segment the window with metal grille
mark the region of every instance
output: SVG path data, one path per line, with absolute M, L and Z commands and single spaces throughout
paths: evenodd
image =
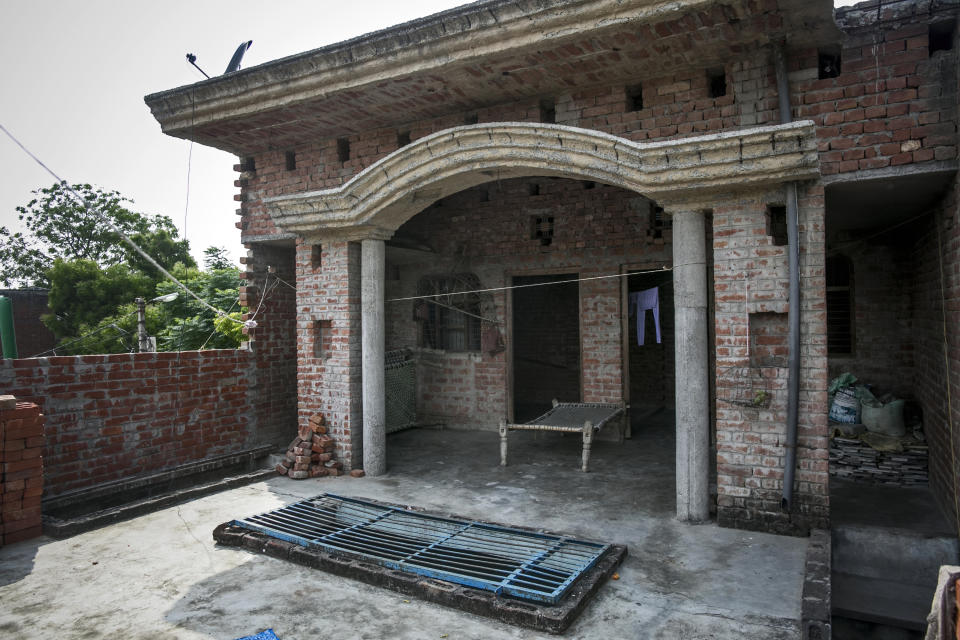
M 421 279 L 418 285 L 418 295 L 431 297 L 418 301 L 414 312 L 421 325 L 421 346 L 430 348 L 461 352 L 468 351 L 479 351 L 481 344 L 481 297 L 477 291 L 482 288 L 477 275 L 470 273 L 452 275 L 426 276 Z
M 848 355 L 854 353 L 855 335 L 853 293 L 853 268 L 850 259 L 841 255 L 827 257 L 826 264 L 827 343 L 828 355 Z

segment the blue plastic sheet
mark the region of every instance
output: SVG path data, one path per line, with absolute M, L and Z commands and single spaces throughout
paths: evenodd
M 242 638 L 238 638 L 237 640 L 279 640 L 272 629 L 268 629 L 264 631 L 251 636 L 247 636 Z

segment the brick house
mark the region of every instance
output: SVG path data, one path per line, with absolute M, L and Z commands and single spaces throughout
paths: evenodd
M 468 429 L 496 429 L 498 421 L 534 417 L 552 399 L 629 403 L 636 429 L 644 412 L 663 406 L 676 411 L 677 517 L 694 522 L 707 519 L 714 505 L 721 525 L 791 533 L 829 525 L 827 382 L 844 370 L 919 402 L 930 447 L 932 487 L 945 512 L 956 509 L 957 470 L 950 454 L 960 401 L 949 402 L 960 385 L 960 223 L 957 219 L 957 0 L 872 0 L 836 12 L 827 0 L 543 0 L 491 0 L 468 5 L 358 38 L 145 98 L 164 132 L 238 155 L 239 225 L 246 248 L 246 304 L 256 307 L 273 275 L 288 285 L 274 289 L 250 334 L 261 392 L 269 396 L 274 416 L 292 426 L 320 410 L 330 415 L 339 458 L 374 475 L 384 470 L 384 358 L 387 351 L 409 348 L 419 355 L 417 410 L 422 420 Z M 630 295 L 657 287 L 661 322 L 656 328 L 643 313 L 644 344 L 639 346 Z M 443 306 L 424 301 L 441 293 Z

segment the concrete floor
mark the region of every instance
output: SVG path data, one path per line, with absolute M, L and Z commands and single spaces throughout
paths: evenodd
M 556 434 L 512 434 L 510 467 L 499 468 L 498 436 L 492 432 L 464 432 L 415 429 L 388 437 L 389 474 L 376 478 L 326 478 L 296 481 L 281 477 L 204 498 L 62 541 L 45 538 L 0 548 L 0 630 L 11 636 L 74 638 L 237 638 L 272 627 L 282 640 L 316 637 L 369 638 L 545 638 L 549 637 L 261 555 L 213 545 L 211 530 L 223 521 L 272 509 L 300 498 L 326 492 L 384 500 L 513 525 L 540 527 L 582 537 L 626 544 L 630 552 L 617 580 L 608 582 L 565 635 L 574 638 L 666 638 L 761 639 L 798 638 L 802 579 L 807 540 L 719 528 L 713 524 L 690 526 L 673 520 L 673 440 L 669 416 L 634 427 L 633 438 L 623 444 L 595 442 L 590 474 L 577 472 L 580 439 Z

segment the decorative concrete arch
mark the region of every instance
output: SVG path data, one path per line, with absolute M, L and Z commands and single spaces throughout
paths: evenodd
M 819 169 L 814 124 L 808 120 L 793 123 L 654 143 L 638 143 L 598 131 L 560 125 L 536 123 L 493 123 L 455 127 L 421 138 L 364 169 L 339 188 L 265 198 L 264 202 L 278 227 L 305 237 L 343 234 L 354 237 L 386 237 L 435 200 L 478 184 L 495 180 L 527 176 L 553 176 L 595 181 L 631 190 L 656 199 L 676 199 L 818 177 Z
M 553 176 L 595 181 L 627 189 L 658 200 L 673 217 L 677 398 L 677 515 L 681 520 L 695 522 L 709 519 L 709 465 L 708 293 L 704 210 L 714 202 L 728 201 L 742 191 L 771 187 L 780 183 L 817 178 L 819 171 L 814 123 L 802 122 L 654 143 L 637 143 L 600 132 L 559 125 L 527 123 L 496 123 L 458 127 L 424 137 L 371 165 L 339 188 L 270 198 L 263 200 L 279 228 L 315 242 L 360 240 L 360 303 L 363 427 L 363 467 L 370 476 L 386 472 L 384 349 L 385 322 L 384 311 L 385 242 L 402 224 L 439 198 L 487 181 L 527 176 Z

